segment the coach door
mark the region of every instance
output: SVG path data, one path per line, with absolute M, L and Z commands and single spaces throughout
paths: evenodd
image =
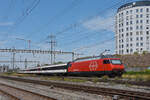
M 108 74 L 110 67 L 110 61 L 108 60 L 103 60 L 103 66 L 105 74 Z

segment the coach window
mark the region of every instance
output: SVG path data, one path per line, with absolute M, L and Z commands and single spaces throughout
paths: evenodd
M 103 60 L 103 64 L 110 64 L 110 61 L 108 60 Z

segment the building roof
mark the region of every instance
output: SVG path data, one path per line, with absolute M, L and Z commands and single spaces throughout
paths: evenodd
M 125 4 L 119 7 L 117 11 L 118 13 L 121 9 L 125 8 L 129 8 L 128 7 L 130 8 L 132 7 L 143 6 L 150 6 L 150 1 L 146 0 L 141 0 L 143 1 L 137 1 Z

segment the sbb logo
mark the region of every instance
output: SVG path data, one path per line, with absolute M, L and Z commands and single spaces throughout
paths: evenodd
M 91 71 L 95 71 L 97 69 L 98 65 L 96 61 L 92 61 L 94 62 L 91 62 L 89 66 L 90 70 Z

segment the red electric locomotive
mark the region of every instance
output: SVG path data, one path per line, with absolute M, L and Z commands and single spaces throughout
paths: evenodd
M 109 77 L 122 76 L 122 75 L 124 71 L 124 66 L 119 58 L 115 58 L 115 57 L 108 55 L 103 56 L 105 55 L 101 56 L 89 57 L 77 59 L 74 61 L 68 64 L 68 67 L 67 74 L 72 75 L 90 76 L 97 76 L 108 75 Z

